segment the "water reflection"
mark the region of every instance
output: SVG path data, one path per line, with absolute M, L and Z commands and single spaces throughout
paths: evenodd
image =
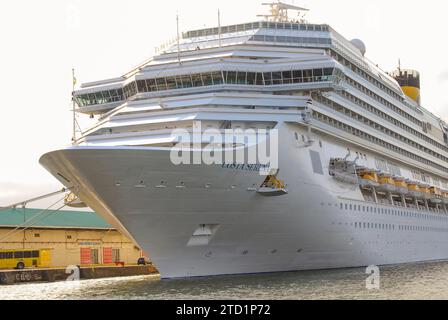
M 157 277 L 150 276 L 80 281 L 80 283 L 68 282 L 37 284 L 30 284 L 0 287 L 0 299 L 144 299 L 263 299 L 379 299 L 448 299 L 448 262 L 393 266 L 381 268 L 381 290 L 367 290 L 365 269 L 351 269 L 256 275 L 247 275 L 160 281 Z

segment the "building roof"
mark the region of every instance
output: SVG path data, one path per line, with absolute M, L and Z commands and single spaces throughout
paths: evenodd
M 29 209 L 15 208 L 17 209 L 0 210 L 0 227 L 14 227 L 21 226 L 31 228 L 50 228 L 55 229 L 59 228 L 64 229 L 113 229 L 103 218 L 96 213 L 92 212 L 70 211 L 45 211 L 41 209 Z

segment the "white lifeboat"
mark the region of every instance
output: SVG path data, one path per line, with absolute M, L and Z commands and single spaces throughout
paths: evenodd
M 331 159 L 330 164 L 330 169 L 329 167 L 330 174 L 334 179 L 340 182 L 350 184 L 358 184 L 359 180 L 356 172 L 356 164 L 352 161 L 348 161 L 344 159 L 336 158 L 338 159 Z
M 376 171 L 363 168 L 358 168 L 359 183 L 361 187 L 375 187 L 375 188 L 379 186 L 378 179 L 378 175 Z
M 445 191 L 441 193 L 443 193 L 442 201 L 444 204 L 448 204 L 448 192 Z
M 418 183 L 412 182 L 408 182 L 408 193 L 412 196 L 419 199 L 424 198 L 424 193 L 422 192 L 420 187 Z
M 87 206 L 84 202 L 80 200 L 78 196 L 72 192 L 66 195 L 64 199 L 64 204 L 69 207 L 76 208 L 87 208 Z
M 400 177 L 395 177 L 393 178 L 396 188 L 397 192 L 401 194 L 407 195 L 409 192 L 407 179 Z
M 378 190 L 388 192 L 396 192 L 397 190 L 397 188 L 394 180 L 390 174 L 382 173 L 379 177 L 379 185 Z
M 427 200 L 430 200 L 432 196 L 431 195 L 430 186 L 426 185 L 420 185 L 420 190 L 423 194 L 423 198 Z
M 268 175 L 264 183 L 262 185 L 257 191 L 257 193 L 263 196 L 271 197 L 274 196 L 280 196 L 288 194 L 288 190 L 286 188 L 284 181 L 279 180 L 276 176 L 272 175 Z
M 441 204 L 443 201 L 443 195 L 441 191 L 437 188 L 435 187 L 431 187 L 430 190 L 431 197 L 430 198 L 430 202 L 434 204 Z
M 263 196 L 280 196 L 288 194 L 288 191 L 285 189 L 278 189 L 266 187 L 262 187 L 257 190 L 257 193 Z
M 340 182 L 341 182 L 349 184 L 358 184 L 358 177 L 355 175 L 350 173 L 338 172 L 336 171 L 332 173 L 334 179 Z

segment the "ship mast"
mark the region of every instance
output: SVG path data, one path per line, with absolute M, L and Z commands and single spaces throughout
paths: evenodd
M 304 8 L 284 3 L 280 1 L 269 3 L 262 3 L 262 5 L 270 7 L 270 14 L 262 15 L 258 15 L 258 17 L 262 17 L 271 22 L 290 22 L 307 23 L 304 18 L 309 9 Z M 297 18 L 295 19 L 289 17 L 289 10 L 297 12 Z
M 183 64 L 181 62 L 180 43 L 180 39 L 179 22 L 179 17 L 178 13 L 176 17 L 177 29 L 177 55 L 178 63 L 179 65 Z
M 82 133 L 82 130 L 77 120 L 76 115 L 76 105 L 75 94 L 75 90 L 77 83 L 77 79 L 75 75 L 75 70 L 73 67 L 72 72 L 72 124 L 73 126 L 72 131 L 73 129 L 72 136 L 72 144 L 75 145 L 77 144 L 77 133 Z M 91 115 L 92 119 L 93 115 Z
M 76 144 L 76 139 L 77 141 L 76 134 L 76 107 L 74 94 L 77 81 L 75 75 L 75 70 L 73 67 L 72 72 L 72 109 L 73 115 L 72 113 L 73 118 L 72 120 L 73 122 L 72 126 L 73 124 L 72 140 L 73 144 Z

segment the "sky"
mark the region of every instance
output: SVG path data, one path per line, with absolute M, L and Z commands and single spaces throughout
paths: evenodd
M 176 15 L 179 14 L 181 31 L 192 29 L 217 26 L 217 12 L 220 8 L 222 25 L 258 21 L 257 14 L 265 13 L 260 0 L 228 0 L 224 1 L 206 0 L 169 0 L 159 1 L 128 0 L 124 1 L 108 0 L 17 0 L 0 2 L 0 90 L 1 98 L 0 129 L 0 207 L 62 188 L 60 184 L 38 164 L 38 160 L 44 153 L 69 145 L 72 132 L 71 100 L 72 71 L 75 67 L 78 84 L 86 82 L 120 76 L 136 65 L 153 55 L 156 47 L 176 36 Z M 446 16 L 448 5 L 447 1 L 383 0 L 370 1 L 348 0 L 290 0 L 288 2 L 311 9 L 306 18 L 312 23 L 327 23 L 348 39 L 358 38 L 363 40 L 367 47 L 367 57 L 386 71 L 396 69 L 399 58 L 403 68 L 412 68 L 420 71 L 422 76 L 422 104 L 436 115 L 448 119 L 448 65 L 446 58 L 448 50 Z M 83 119 L 83 123 L 88 124 L 90 120 Z

